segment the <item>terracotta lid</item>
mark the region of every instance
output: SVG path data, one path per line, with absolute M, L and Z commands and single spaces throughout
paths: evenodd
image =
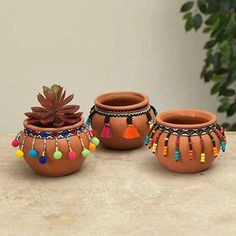
M 103 94 L 99 96 L 95 99 L 95 105 L 102 109 L 106 110 L 117 111 L 130 110 L 134 110 L 142 108 L 148 105 L 149 103 L 149 97 L 141 93 L 135 92 L 112 92 L 104 94 Z
M 73 125 L 61 127 L 59 128 L 48 128 L 32 125 L 28 123 L 28 120 L 30 119 L 25 119 L 23 123 L 24 127 L 30 129 L 37 131 L 44 131 L 48 132 L 59 131 L 65 130 L 74 129 L 82 125 L 83 123 L 84 125 L 84 119 L 81 115 L 81 120 Z
M 208 111 L 195 109 L 179 109 L 177 110 L 171 110 L 163 112 L 160 112 L 157 117 L 157 122 L 162 125 L 167 127 L 176 128 L 200 128 L 209 126 L 216 122 L 216 116 Z

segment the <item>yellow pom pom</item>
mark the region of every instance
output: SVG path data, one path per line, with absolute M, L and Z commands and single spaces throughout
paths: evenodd
M 16 153 L 16 157 L 19 158 L 23 158 L 24 156 L 24 154 L 22 150 L 18 150 Z
M 90 152 L 94 152 L 96 149 L 96 145 L 92 143 L 89 143 L 89 147 L 88 148 Z

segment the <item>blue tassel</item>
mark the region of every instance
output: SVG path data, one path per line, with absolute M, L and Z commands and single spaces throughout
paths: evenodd
M 86 128 L 89 129 L 90 129 L 91 123 L 91 119 L 88 117 L 85 124 L 86 124 Z
M 225 151 L 225 146 L 226 146 L 225 142 L 222 141 L 221 144 L 221 149 L 224 153 Z

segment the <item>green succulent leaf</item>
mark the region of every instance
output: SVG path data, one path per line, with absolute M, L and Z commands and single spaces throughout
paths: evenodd
M 220 82 L 216 83 L 211 89 L 211 94 L 215 94 L 219 92 L 221 84 Z

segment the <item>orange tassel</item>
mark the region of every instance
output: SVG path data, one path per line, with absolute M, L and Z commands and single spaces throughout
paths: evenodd
M 136 127 L 133 125 L 131 124 L 130 123 L 124 132 L 123 137 L 127 139 L 132 139 L 136 138 L 140 136 L 138 131 Z

